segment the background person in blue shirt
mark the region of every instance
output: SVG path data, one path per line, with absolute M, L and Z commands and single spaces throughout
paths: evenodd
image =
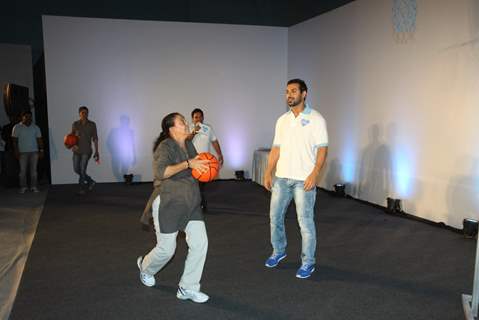
M 32 114 L 30 111 L 26 111 L 21 114 L 21 122 L 14 126 L 12 132 L 12 141 L 15 157 L 19 160 L 20 168 L 19 180 L 20 184 L 20 193 L 24 193 L 28 190 L 27 185 L 27 170 L 30 174 L 30 190 L 34 192 L 39 192 L 37 185 L 37 169 L 38 159 L 43 157 L 44 153 L 42 137 L 39 127 L 32 123 Z

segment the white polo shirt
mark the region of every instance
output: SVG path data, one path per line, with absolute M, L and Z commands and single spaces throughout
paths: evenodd
M 206 124 L 200 123 L 199 122 L 200 129 L 194 136 L 192 141 L 194 146 L 198 153 L 207 152 L 211 152 L 211 142 L 218 140 L 211 126 Z M 194 129 L 194 124 L 193 127 Z
M 282 115 L 276 122 L 274 141 L 272 146 L 280 148 L 280 154 L 276 168 L 276 176 L 282 178 L 286 178 L 304 181 L 311 173 L 316 163 L 317 157 L 317 152 L 320 147 L 326 147 L 328 144 L 328 137 L 326 123 L 321 114 L 306 104 L 305 109 L 296 118 L 292 110 Z

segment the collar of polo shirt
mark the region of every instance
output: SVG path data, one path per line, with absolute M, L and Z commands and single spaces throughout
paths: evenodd
M 301 115 L 307 115 L 311 114 L 312 110 L 312 109 L 308 103 L 305 103 L 305 108 L 303 110 L 298 116 Z M 293 110 L 289 110 L 289 113 L 293 115 L 294 115 L 292 111 Z

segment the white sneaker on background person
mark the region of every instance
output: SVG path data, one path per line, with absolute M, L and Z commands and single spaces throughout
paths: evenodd
M 19 193 L 22 194 L 24 194 L 27 190 L 27 188 L 25 187 L 23 187 L 19 189 Z
M 36 187 L 32 187 L 30 190 L 35 193 L 39 193 L 40 192 L 38 188 Z

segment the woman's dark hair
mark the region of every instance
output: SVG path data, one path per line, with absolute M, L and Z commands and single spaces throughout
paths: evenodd
M 155 141 L 154 144 L 153 148 L 153 152 L 154 152 L 160 143 L 164 140 L 171 137 L 170 136 L 169 129 L 175 125 L 174 121 L 177 116 L 181 116 L 181 114 L 176 112 L 175 113 L 171 113 L 165 116 L 162 120 L 161 125 L 162 131 Z

